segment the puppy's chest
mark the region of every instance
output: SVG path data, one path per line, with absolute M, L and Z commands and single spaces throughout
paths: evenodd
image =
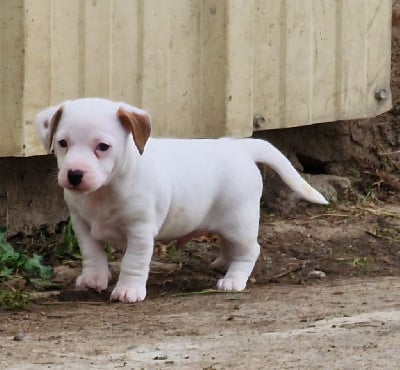
M 114 247 L 118 247 L 122 244 L 125 244 L 126 238 L 124 227 L 123 217 L 120 209 L 113 207 L 99 207 L 91 208 L 93 207 L 85 208 L 83 210 L 83 217 L 89 225 L 92 237 L 98 240 L 112 243 Z
M 121 226 L 117 222 L 113 222 L 108 219 L 104 219 L 96 220 L 98 219 L 90 221 L 90 232 L 94 239 L 101 240 L 101 241 L 108 242 L 112 243 L 114 247 L 119 247 L 125 244 L 126 238 L 125 232 Z

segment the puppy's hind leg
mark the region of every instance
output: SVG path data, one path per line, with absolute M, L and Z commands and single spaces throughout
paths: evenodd
M 226 273 L 224 277 L 217 282 L 217 289 L 228 291 L 239 291 L 245 289 L 247 281 L 253 269 L 260 252 L 260 247 L 257 241 L 259 225 L 259 198 L 261 191 L 261 180 L 260 186 L 242 195 L 242 201 L 238 204 L 231 201 L 229 203 L 230 207 L 224 209 L 223 214 L 218 214 L 215 219 L 216 231 L 220 236 L 221 240 L 221 252 L 219 257 L 213 262 L 212 267 L 220 270 L 225 267 Z
M 232 291 L 240 291 L 245 289 L 247 281 L 253 269 L 260 252 L 260 247 L 257 240 L 248 241 L 243 243 L 238 243 L 224 238 L 223 242 L 221 254 L 219 258 L 212 265 L 213 268 L 220 269 L 227 265 L 227 270 L 225 276 L 217 282 L 217 287 L 219 290 Z

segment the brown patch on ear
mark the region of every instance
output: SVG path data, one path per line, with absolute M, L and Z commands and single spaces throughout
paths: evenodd
M 64 108 L 65 107 L 61 106 L 52 117 L 50 123 L 50 129 L 51 129 L 49 137 L 48 148 L 49 152 L 52 149 L 53 145 L 54 136 L 56 132 L 57 128 L 63 112 Z M 49 122 L 47 120 L 44 124 L 45 128 L 49 126 Z
M 126 130 L 132 132 L 134 142 L 140 154 L 142 155 L 147 141 L 150 135 L 151 129 L 150 119 L 148 115 L 144 114 L 139 114 L 135 112 L 131 112 L 124 109 L 120 107 L 117 112 L 117 116 L 120 121 Z

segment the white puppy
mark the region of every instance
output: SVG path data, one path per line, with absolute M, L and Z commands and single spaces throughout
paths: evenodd
M 217 288 L 228 291 L 243 290 L 261 249 L 257 241 L 259 222 L 259 203 L 262 191 L 262 179 L 255 162 L 264 163 L 272 167 L 293 190 L 306 200 L 316 203 L 326 204 L 324 197 L 303 180 L 283 154 L 268 142 L 252 139 L 185 140 L 171 139 L 150 139 L 150 116 L 144 111 L 126 104 L 97 98 L 88 98 L 68 101 L 39 113 L 36 122 L 40 138 L 49 152 L 54 151 L 59 166 L 58 182 L 64 189 L 64 196 L 70 211 L 72 223 L 82 252 L 83 270 L 76 282 L 77 287 L 94 289 L 101 291 L 107 288 L 110 276 L 106 255 L 103 248 L 105 241 L 125 250 L 118 281 L 111 295 L 112 299 L 128 302 L 142 301 L 146 295 L 146 283 L 155 240 L 185 239 L 199 232 L 211 232 L 219 234 L 221 239 L 221 254 L 212 267 L 227 270 L 225 276 L 218 281 Z

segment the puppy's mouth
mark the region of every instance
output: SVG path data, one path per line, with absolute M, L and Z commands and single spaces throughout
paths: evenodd
M 87 194 L 93 192 L 97 190 L 96 188 L 92 188 L 84 185 L 85 184 L 75 185 L 68 184 L 65 186 L 61 186 L 65 189 L 77 194 Z
M 68 169 L 67 171 L 63 171 L 59 173 L 59 185 L 64 189 L 72 192 L 76 194 L 86 194 L 94 192 L 100 188 L 104 183 L 90 173 L 83 170 Z
M 87 192 L 90 190 L 85 188 L 84 188 L 80 186 L 69 185 L 63 188 L 70 190 L 71 191 L 73 191 L 79 193 Z
M 73 192 L 77 194 L 83 194 L 93 192 L 91 191 L 97 190 L 92 187 L 87 186 L 85 183 L 81 183 L 76 185 L 72 184 L 67 181 L 63 181 L 58 184 L 64 189 Z

